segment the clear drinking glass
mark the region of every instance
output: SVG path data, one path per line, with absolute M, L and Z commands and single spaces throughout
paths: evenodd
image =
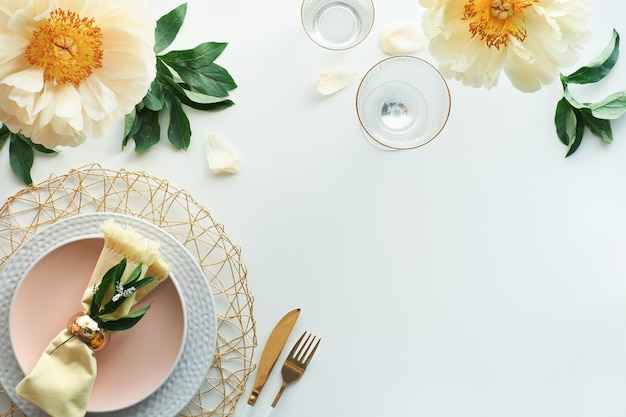
M 364 132 L 373 144 L 388 150 L 399 150 L 416 148 L 425 145 L 439 134 L 447 122 L 450 110 L 451 102 L 448 85 L 438 70 L 425 60 L 411 56 L 395 56 L 383 60 L 372 67 L 364 76 L 357 90 L 356 105 L 357 115 Z
M 317 44 L 327 49 L 336 50 L 349 49 L 364 40 L 371 30 L 374 20 L 374 6 L 371 0 L 303 0 L 301 11 L 302 24 L 308 36 Z

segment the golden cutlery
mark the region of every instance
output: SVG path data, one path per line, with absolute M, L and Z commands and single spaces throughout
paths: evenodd
M 250 395 L 244 410 L 243 417 L 247 417 L 250 413 L 252 408 L 256 402 L 261 391 L 269 375 L 282 351 L 297 320 L 301 310 L 297 308 L 286 314 L 278 323 L 272 331 L 268 339 L 262 354 L 251 394 Z
M 281 370 L 283 381 L 280 389 L 271 406 L 266 413 L 265 417 L 269 416 L 275 407 L 281 397 L 287 386 L 299 380 L 302 376 L 310 362 L 321 340 L 315 336 L 305 331 L 295 344 L 285 361 Z

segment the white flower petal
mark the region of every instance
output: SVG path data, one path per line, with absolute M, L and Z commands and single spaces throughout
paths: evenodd
M 354 81 L 359 74 L 358 72 L 350 70 L 325 70 L 318 73 L 317 78 L 317 88 L 318 92 L 324 95 L 331 95 L 341 90 Z
M 41 91 L 44 85 L 43 76 L 43 70 L 37 68 L 29 67 L 28 69 L 13 73 L 4 78 L 0 83 L 12 87 L 22 90 L 29 93 L 36 93 Z
M 96 76 L 92 76 L 80 85 L 79 90 L 82 100 L 83 107 L 86 115 L 95 121 L 103 120 L 112 113 L 114 113 L 117 107 L 117 101 L 115 93 L 110 89 Z
M 410 54 L 417 51 L 425 46 L 428 41 L 422 29 L 418 25 L 402 24 L 386 28 L 381 34 L 380 43 L 381 49 L 386 53 L 390 55 L 401 55 Z
M 215 134 L 209 134 L 207 146 L 206 155 L 209 167 L 214 173 L 236 173 L 240 170 L 241 160 L 239 154 L 226 139 Z

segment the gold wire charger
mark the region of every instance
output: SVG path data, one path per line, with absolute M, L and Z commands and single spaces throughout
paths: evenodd
M 245 389 L 245 385 L 254 366 L 252 359 L 256 342 L 255 323 L 252 312 L 253 298 L 247 286 L 247 269 L 242 262 L 240 248 L 232 244 L 221 225 L 216 222 L 207 210 L 185 191 L 174 188 L 165 180 L 159 179 L 142 172 L 113 171 L 94 164 L 73 170 L 62 176 L 53 175 L 46 181 L 23 189 L 9 198 L 0 211 L 0 269 L 21 244 L 34 235 L 41 228 L 65 217 L 92 212 L 116 212 L 135 216 L 151 222 L 168 232 L 181 243 L 195 258 L 204 272 L 213 293 L 217 314 L 217 342 L 214 362 L 204 382 L 192 400 L 179 415 L 187 417 L 230 416 L 234 411 L 235 405 Z M 18 417 L 24 415 L 0 387 L 0 405 L 9 404 L 1 417 Z

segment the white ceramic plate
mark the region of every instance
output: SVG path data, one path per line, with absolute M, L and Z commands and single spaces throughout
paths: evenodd
M 100 228 L 103 221 L 110 219 L 133 228 L 143 235 L 160 243 L 162 256 L 172 269 L 172 275 L 185 307 L 183 315 L 187 324 L 182 351 L 173 369 L 168 370 L 165 381 L 161 384 L 154 375 L 148 378 L 153 381 L 152 390 L 148 389 L 152 394 L 137 404 L 115 411 L 107 411 L 113 407 L 95 403 L 87 415 L 140 417 L 147 416 L 174 416 L 184 408 L 197 391 L 212 364 L 217 335 L 215 306 L 209 286 L 201 269 L 184 247 L 167 233 L 150 223 L 130 216 L 114 213 L 95 213 L 70 217 L 48 226 L 20 247 L 0 271 L 0 331 L 7 335 L 11 332 L 11 312 L 24 289 L 21 284 L 24 280 L 40 261 L 56 257 L 55 252 L 70 249 L 78 240 L 87 245 L 97 245 L 97 238 L 103 236 Z M 15 394 L 15 387 L 24 376 L 21 366 L 28 368 L 21 350 L 17 356 L 9 337 L 0 338 L 0 382 L 14 402 L 30 417 L 45 417 L 44 413 Z M 146 395 L 146 391 L 139 390 L 132 397 L 122 401 L 135 402 Z M 168 329 L 163 329 L 163 337 L 168 337 Z M 17 343 L 18 335 L 11 334 Z M 142 321 L 148 322 L 149 314 Z M 124 378 L 133 378 L 131 373 Z M 120 336 L 131 329 L 114 336 Z M 143 377 L 138 371 L 136 377 Z

